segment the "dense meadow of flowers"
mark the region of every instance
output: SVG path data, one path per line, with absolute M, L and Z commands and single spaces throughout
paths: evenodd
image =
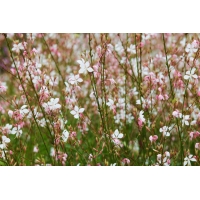
M 200 165 L 200 61 L 200 34 L 147 34 L 143 33 L 123 34 L 33 34 L 0 34 L 0 165 L 34 165 L 47 166 L 51 165 L 72 166 L 172 166 L 195 166 Z

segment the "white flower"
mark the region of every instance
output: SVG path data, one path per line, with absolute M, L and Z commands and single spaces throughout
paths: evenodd
M 184 75 L 184 79 L 189 80 L 193 79 L 192 78 L 196 79 L 199 77 L 195 74 L 194 74 L 196 70 L 194 67 L 192 70 L 186 72 L 186 75 Z
M 90 153 L 88 158 L 91 162 L 92 161 L 93 157 L 92 153 L 91 155 Z
M 137 94 L 138 96 L 138 93 L 136 87 L 134 87 L 131 91 L 132 94 L 136 96 Z
M 163 126 L 165 127 L 160 128 L 159 130 L 162 134 L 163 132 L 163 136 L 168 136 L 166 137 L 170 136 L 170 132 L 169 132 L 171 129 L 171 127 Z
M 77 82 L 81 82 L 84 80 L 80 78 L 78 73 L 77 75 L 71 74 L 68 80 L 70 84 L 75 85 L 73 84 L 77 85 L 79 83 Z
M 66 130 L 64 130 L 62 134 L 62 138 L 65 143 L 67 141 L 69 136 L 69 132 Z
M 123 134 L 118 132 L 120 131 L 117 129 L 116 129 L 112 135 L 113 140 L 114 139 L 118 139 L 123 137 Z
M 37 120 L 38 124 L 42 127 L 45 127 L 46 126 L 46 122 L 45 118 L 40 119 L 42 120 Z M 48 120 L 47 121 L 48 123 Z
M 2 128 L 3 132 L 8 133 L 10 133 L 12 128 L 12 125 L 8 124 L 6 124 L 6 126 Z
M 7 148 L 6 147 L 6 143 L 9 143 L 10 141 L 10 139 L 5 136 L 2 136 L 2 144 L 0 144 L 0 148 L 3 149 Z
M 133 45 L 131 44 L 129 48 L 128 47 L 127 51 L 133 54 L 137 54 L 136 53 L 135 45 Z
M 122 57 L 121 61 L 119 62 L 122 64 L 124 64 L 126 61 L 126 57 Z
M 66 81 L 65 84 L 66 88 L 66 92 L 70 92 L 71 90 L 69 85 Z
M 131 123 L 134 118 L 134 117 L 130 112 L 127 116 L 126 114 L 126 118 L 129 124 L 130 123 Z
M 125 99 L 124 98 L 120 98 L 119 97 L 118 102 L 116 105 L 117 107 L 124 108 L 125 106 Z
M 20 109 L 21 110 L 19 110 L 21 115 L 23 116 L 27 114 L 28 112 L 29 114 L 29 110 L 25 108 L 27 108 L 27 105 L 23 105 Z
M 123 46 L 122 46 L 121 42 L 119 42 L 115 45 L 115 49 L 118 53 L 122 53 L 124 50 Z
M 108 99 L 108 102 L 105 104 L 111 108 L 109 109 L 111 109 L 115 108 L 114 101 L 112 99 Z
M 19 53 L 21 51 L 19 50 L 24 50 L 24 48 L 22 44 L 23 43 L 18 43 L 20 44 L 14 44 L 12 50 L 12 51 L 16 51 L 14 52 Z
M 80 64 L 80 68 L 79 73 L 82 74 L 80 73 L 86 74 L 88 72 L 93 72 L 94 71 L 90 66 L 89 62 L 87 61 L 86 63 L 84 59 L 80 59 L 82 60 L 78 60 L 76 61 Z
M 112 164 L 109 166 L 116 166 L 116 163 Z
M 16 133 L 16 137 L 20 137 L 22 133 L 21 127 L 19 125 L 16 127 L 14 127 L 10 133 L 11 134 L 15 135 Z
M 145 122 L 144 113 L 143 109 L 142 111 L 140 111 L 139 115 L 139 119 L 143 122 Z
M 56 155 L 54 147 L 51 147 L 50 152 L 50 156 L 54 157 Z
M 79 118 L 79 114 L 84 112 L 84 108 L 80 108 L 80 110 L 78 106 L 76 106 L 75 105 L 74 110 L 73 109 L 70 113 L 75 116 L 73 117 L 78 119 Z
M 187 166 L 191 166 L 191 162 L 190 161 L 196 162 L 197 160 L 193 157 L 194 156 L 190 154 L 189 156 L 184 158 L 184 166 L 189 165 Z
M 165 166 L 169 166 L 170 164 L 170 154 L 167 150 L 164 154 L 164 156 L 163 160 L 162 159 L 163 156 L 160 154 L 157 155 L 157 158 L 158 164 L 161 164 L 162 162 L 163 161 L 163 165 Z
M 188 123 L 189 117 L 189 115 L 182 115 L 182 124 L 184 124 L 188 126 L 189 126 L 189 121 Z
M 48 103 L 43 103 L 42 105 L 45 109 L 46 113 L 47 112 L 50 110 L 51 111 L 61 108 L 61 106 L 62 105 L 58 104 L 59 98 L 54 98 L 56 99 L 52 98 L 51 97 L 50 101 L 46 102 Z
M 40 113 L 38 112 L 37 111 L 37 107 L 35 107 L 33 111 L 35 118 L 37 118 Z M 28 112 L 30 113 L 27 115 L 27 118 L 30 118 L 28 119 L 32 118 L 32 112 Z
M 185 49 L 186 52 L 189 53 L 194 53 L 192 52 L 196 53 L 198 49 L 199 48 L 197 48 L 192 44 L 187 44 L 186 48 Z
M 140 99 L 138 100 L 136 100 L 136 104 L 141 105 L 141 103 L 145 103 L 145 101 L 143 97 L 142 96 L 140 101 Z
M 39 149 L 38 146 L 34 146 L 33 151 L 34 153 L 38 153 Z

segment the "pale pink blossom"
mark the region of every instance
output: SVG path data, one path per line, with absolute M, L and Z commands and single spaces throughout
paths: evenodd
M 200 143 L 196 143 L 195 146 L 196 149 L 200 150 Z
M 82 60 L 78 60 L 76 61 L 80 64 L 80 68 L 79 73 L 82 74 L 80 73 L 86 74 L 88 72 L 93 72 L 94 70 L 90 67 L 90 63 L 89 62 L 84 60 L 85 59 L 80 59 Z
M 130 164 L 130 160 L 128 158 L 124 158 L 122 161 L 122 164 L 125 165 L 125 164 L 129 165 Z
M 76 75 L 72 74 L 71 74 L 68 80 L 70 84 L 74 85 L 78 85 L 77 84 L 83 81 L 84 80 L 80 78 L 79 74 Z
M 84 108 L 80 108 L 77 106 L 76 106 L 73 108 L 75 109 L 70 112 L 73 116 L 74 114 L 74 118 L 79 119 L 79 115 L 84 112 Z
M 6 92 L 7 88 L 6 82 L 0 82 L 0 93 Z
M 17 43 L 19 44 L 13 44 L 13 46 L 12 51 L 13 51 L 17 53 L 21 52 L 20 51 L 20 50 L 24 50 L 24 45 L 23 47 L 22 43 Z
M 158 136 L 157 135 L 153 135 L 152 137 L 152 134 L 149 138 L 149 139 L 151 142 L 151 143 L 155 142 L 158 138 Z
M 48 103 L 43 103 L 42 105 L 45 109 L 46 112 L 53 111 L 61 108 L 61 105 L 57 102 L 59 102 L 59 98 L 54 98 L 56 99 L 52 98 L 51 97 L 50 101 L 46 102 Z

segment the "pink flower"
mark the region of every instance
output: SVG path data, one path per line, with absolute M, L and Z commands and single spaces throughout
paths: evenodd
M 130 160 L 128 158 L 124 158 L 122 161 L 123 164 L 125 165 L 125 164 L 129 165 L 130 164 Z
M 182 116 L 182 115 L 179 110 L 175 109 L 177 110 L 173 111 L 172 115 L 177 118 L 183 117 Z
M 200 133 L 197 131 L 193 132 L 190 132 L 189 136 L 190 134 L 190 140 L 192 140 L 194 138 L 195 139 L 200 136 Z
M 195 146 L 196 149 L 200 150 L 200 143 L 196 143 Z
M 0 82 L 0 93 L 2 93 L 6 91 L 7 89 L 6 83 L 4 82 Z
M 9 134 L 11 131 L 12 127 L 13 126 L 9 124 L 5 124 L 7 125 L 3 127 L 2 130 L 3 134 Z
M 158 136 L 156 135 L 152 135 L 154 136 L 150 136 L 149 139 L 151 142 L 151 143 L 155 142 L 158 138 Z

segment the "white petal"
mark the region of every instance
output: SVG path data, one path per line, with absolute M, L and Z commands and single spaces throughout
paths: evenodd
M 193 162 L 197 161 L 195 158 L 191 158 L 190 161 L 195 161 Z
M 90 67 L 86 69 L 90 72 L 93 72 L 94 70 Z
M 81 74 L 85 72 L 85 69 L 84 68 L 80 68 L 79 73 Z
M 55 107 L 55 109 L 60 108 L 61 108 L 61 105 L 60 104 L 56 104 Z
M 78 106 L 75 106 L 74 109 L 77 113 L 79 110 Z
M 196 53 L 198 49 L 194 48 L 193 51 Z
M 77 60 L 77 61 L 80 65 L 84 62 L 82 60 Z
M 23 109 L 27 107 L 27 105 L 24 105 L 20 108 Z
M 83 113 L 85 109 L 84 108 L 80 108 L 79 111 L 79 113 Z
M 184 166 L 187 165 L 187 161 L 184 161 Z
M 75 117 L 73 118 L 77 118 L 78 119 L 79 118 L 79 114 L 77 114 L 73 116 Z
M 185 125 L 189 126 L 189 122 L 187 121 L 185 121 Z
M 184 75 L 184 79 L 188 80 L 190 76 L 186 75 Z
M 118 138 L 123 138 L 123 134 L 121 132 L 118 136 Z
M 189 115 L 185 115 L 184 119 L 185 117 L 185 119 L 189 119 Z
M 81 82 L 84 80 L 81 78 L 80 78 L 76 81 Z
M 10 139 L 8 138 L 4 141 L 7 143 L 11 142 L 10 141 Z
M 74 115 L 78 112 L 75 112 L 73 109 L 70 113 L 73 115 Z
M 196 68 L 194 68 L 191 70 L 191 74 L 195 74 L 194 73 L 196 70 Z
M 74 80 L 69 80 L 69 83 L 73 85 L 75 82 Z
M 171 135 L 170 134 L 169 132 L 166 132 L 166 135 L 167 137 Z
M 194 73 L 193 78 L 197 79 L 199 77 L 195 74 Z

